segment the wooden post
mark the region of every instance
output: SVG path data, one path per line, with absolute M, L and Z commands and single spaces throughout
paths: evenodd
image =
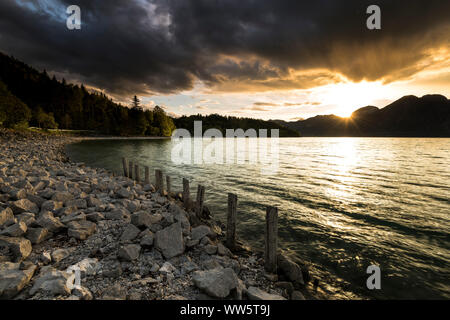
M 125 177 L 128 177 L 128 167 L 127 160 L 124 156 L 122 159 L 123 168 L 123 172 Z
M 171 190 L 171 181 L 170 176 L 166 175 L 166 188 L 168 196 L 170 196 Z
M 150 179 L 149 174 L 150 170 L 149 172 L 149 167 L 147 166 L 145 166 L 145 182 L 146 186 L 148 184 L 150 184 Z
M 278 208 L 274 207 L 267 207 L 266 212 L 266 218 L 265 241 L 265 271 L 272 273 L 276 273 L 277 269 L 277 247 L 278 225 L 277 226 L 278 218 Z
M 237 205 L 237 195 L 236 195 L 232 193 L 228 193 L 228 206 L 227 221 L 226 242 L 227 246 L 231 249 L 235 248 L 236 240 L 236 227 Z
M 134 166 L 135 170 L 135 179 L 139 184 L 140 180 L 140 169 L 138 164 L 137 164 Z
M 134 165 L 133 161 L 129 161 L 129 171 L 128 169 L 129 176 L 128 176 L 131 180 L 133 177 L 133 171 Z
M 198 218 L 202 217 L 203 207 L 205 192 L 205 187 L 201 185 L 198 185 L 197 195 L 196 208 L 196 213 Z
M 157 192 L 160 192 L 158 193 L 163 194 L 163 175 L 161 170 L 155 170 L 156 188 Z
M 183 192 L 182 196 L 183 200 L 183 205 L 184 203 L 185 208 L 188 208 L 188 205 L 190 197 L 190 193 L 189 180 L 183 178 Z

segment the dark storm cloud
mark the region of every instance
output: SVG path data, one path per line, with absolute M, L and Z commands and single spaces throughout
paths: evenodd
M 382 79 L 390 81 L 409 76 L 419 71 L 431 48 L 449 47 L 450 2 L 433 0 L 401 1 L 364 1 L 358 0 L 336 1 L 196 0 L 35 0 L 1 0 L 0 5 L 0 49 L 41 68 L 70 75 L 70 77 L 119 95 L 150 92 L 169 93 L 192 88 L 197 78 L 214 90 L 238 91 L 243 90 L 264 90 L 286 88 L 305 88 L 340 80 L 338 73 L 356 81 Z M 70 32 L 65 25 L 65 8 L 72 4 L 80 5 L 82 15 L 82 30 Z M 366 29 L 366 7 L 375 2 L 382 9 L 382 30 L 372 31 Z

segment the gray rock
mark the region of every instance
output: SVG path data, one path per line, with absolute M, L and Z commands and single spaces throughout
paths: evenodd
M 6 208 L 6 209 L 0 211 L 0 228 L 6 227 L 10 225 L 15 223 L 14 215 L 12 210 L 10 208 Z
M 294 262 L 287 257 L 282 254 L 278 254 L 277 259 L 278 267 L 290 281 L 303 285 L 304 285 L 304 282 L 302 272 L 300 266 L 299 266 Z
M 51 253 L 52 261 L 55 261 L 53 262 L 57 263 L 63 260 L 67 257 L 68 257 L 70 253 L 68 250 L 64 249 L 56 249 Z
M 180 223 L 175 223 L 170 226 L 160 231 L 156 232 L 155 243 L 155 248 L 161 251 L 165 258 L 169 259 L 181 254 L 184 252 L 184 244 L 182 232 L 181 225 Z
M 41 262 L 43 262 L 45 264 L 49 264 L 52 260 L 50 252 L 46 251 L 44 251 L 40 256 L 39 258 Z
M 306 300 L 303 294 L 299 291 L 293 291 L 291 295 L 291 300 Z
M 222 256 L 232 256 L 232 254 L 230 250 L 221 243 L 219 242 L 217 245 L 217 253 Z
M 18 222 L 23 222 L 25 223 L 27 227 L 35 223 L 36 222 L 35 217 L 35 216 L 33 213 L 25 212 L 17 215 L 16 216 L 16 220 L 17 218 Z
M 123 208 L 119 208 L 105 213 L 105 218 L 109 220 L 115 220 L 128 219 L 130 215 L 128 211 L 127 210 Z
M 205 252 L 210 255 L 213 255 L 217 253 L 217 246 L 213 245 L 209 244 L 211 245 L 206 245 L 204 248 Z
M 13 202 L 11 208 L 14 214 L 18 214 L 24 212 L 31 212 L 35 214 L 36 214 L 40 211 L 39 210 L 38 206 L 34 203 L 27 199 L 22 199 Z
M 66 202 L 74 199 L 74 196 L 68 192 L 58 192 L 60 191 L 56 192 L 52 195 L 51 199 L 55 201 L 66 203 Z
M 73 237 L 79 240 L 85 240 L 94 233 L 95 233 L 96 229 L 96 224 L 92 222 L 83 220 L 81 221 L 74 221 L 69 223 L 68 226 L 68 235 L 69 237 Z
M 155 224 L 161 221 L 162 217 L 161 215 L 157 214 L 153 215 L 148 212 L 144 211 L 140 211 L 135 213 L 131 216 L 131 223 L 138 227 L 147 227 L 147 228 L 152 226 L 152 224 Z
M 74 287 L 73 291 L 72 289 L 72 294 L 77 297 L 81 300 L 93 300 L 93 296 L 91 292 L 87 288 L 80 286 L 78 287 Z
M 41 207 L 41 211 L 44 212 L 49 211 L 54 212 L 57 210 L 62 208 L 63 206 L 63 202 L 59 201 L 48 200 L 44 202 Z
M 70 200 L 65 202 L 66 207 L 76 207 L 78 209 L 85 209 L 87 208 L 87 204 L 86 200 L 82 199 L 73 199 L 75 200 Z
M 13 264 L 8 268 L 3 267 L 0 271 L 0 299 L 11 299 L 17 295 L 30 281 L 37 267 L 32 264 L 27 266 L 27 268 L 21 271 L 18 266 L 20 264 Z M 3 264 L 6 265 L 7 263 Z
M 49 234 L 48 230 L 44 228 L 28 228 L 26 235 L 26 238 L 31 241 L 32 244 L 38 244 L 47 239 L 52 235 L 50 234 Z
M 123 198 L 131 198 L 132 194 L 128 189 L 122 188 L 120 189 L 115 193 L 120 197 Z
M 147 230 L 149 231 L 143 236 L 142 237 L 140 242 L 141 246 L 145 247 L 149 247 L 153 245 L 154 243 L 154 235 L 151 231 Z
M 86 216 L 83 212 L 79 213 L 80 212 L 77 212 L 61 217 L 61 221 L 63 224 L 67 224 L 74 221 L 81 221 L 86 220 Z
M 67 280 L 70 278 L 71 274 L 61 271 L 56 270 L 52 268 L 48 268 L 50 269 L 42 270 L 39 276 L 35 281 L 33 286 L 30 290 L 30 294 L 34 295 L 38 292 L 42 292 L 45 294 L 54 295 L 52 296 L 61 295 L 70 295 L 71 289 L 67 285 Z
M 115 283 L 117 284 L 110 286 L 104 290 L 104 293 L 102 297 L 102 300 L 126 300 L 127 292 L 126 288 L 122 287 L 119 283 Z
M 120 239 L 122 242 L 129 241 L 130 241 L 136 238 L 140 233 L 141 232 L 139 228 L 132 224 L 129 224 L 125 227 Z
M 287 299 L 279 295 L 271 294 L 268 293 L 258 288 L 252 286 L 247 289 L 247 295 L 250 300 L 285 300 Z
M 204 237 L 210 234 L 211 234 L 211 230 L 208 226 L 204 225 L 199 225 L 201 226 L 196 227 L 191 230 L 191 239 L 196 240 L 200 240 Z
M 104 215 L 102 213 L 98 212 L 94 212 L 86 215 L 86 219 L 93 222 L 97 222 L 105 219 Z
M 194 272 L 192 278 L 195 285 L 209 295 L 213 297 L 220 298 L 224 298 L 229 295 L 231 290 L 236 288 L 238 284 L 238 278 L 235 273 L 231 268 L 217 268 L 212 270 L 204 271 L 198 271 Z
M 6 247 L 12 254 L 15 261 L 18 262 L 22 261 L 27 258 L 30 254 L 32 250 L 32 246 L 30 241 L 27 239 L 19 237 L 18 238 L 14 237 L 0 236 L 0 247 Z
M 39 218 L 37 219 L 36 223 L 40 226 L 47 229 L 48 230 L 55 233 L 59 232 L 65 229 L 66 228 L 65 226 L 58 218 L 54 217 L 53 213 L 49 211 L 41 214 Z
M 140 245 L 134 244 L 130 244 L 121 247 L 118 252 L 118 256 L 123 260 L 128 261 L 138 260 L 140 252 L 141 248 Z
M 17 223 L 12 225 L 0 232 L 0 236 L 1 235 L 12 237 L 19 237 L 25 234 L 27 230 L 27 225 L 23 222 L 19 222 Z
M 87 199 L 87 203 L 88 207 L 99 207 L 104 204 L 103 203 L 100 199 L 99 199 L 92 196 L 89 196 Z

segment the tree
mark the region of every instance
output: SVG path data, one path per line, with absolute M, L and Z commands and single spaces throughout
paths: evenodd
M 4 83 L 0 81 L 0 119 L 1 123 L 4 127 L 11 128 L 19 128 L 28 127 L 28 122 L 31 118 L 31 111 L 25 103 L 24 103 L 10 92 Z
M 136 95 L 135 95 L 132 102 L 132 108 L 135 109 L 142 110 L 142 108 L 140 104 L 140 100 L 138 99 Z

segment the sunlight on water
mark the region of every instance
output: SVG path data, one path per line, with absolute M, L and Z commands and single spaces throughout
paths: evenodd
M 313 272 L 323 280 L 324 289 L 336 298 L 349 297 L 372 297 L 385 299 L 432 298 L 450 298 L 450 167 L 450 139 L 368 138 L 280 138 L 278 172 L 263 175 L 260 164 L 189 164 L 174 165 L 171 161 L 171 150 L 174 144 L 170 140 L 86 141 L 69 147 L 69 154 L 73 160 L 121 173 L 121 160 L 123 156 L 155 169 L 159 168 L 171 176 L 174 190 L 182 190 L 181 180 L 184 176 L 190 180 L 194 191 L 198 182 L 206 186 L 206 201 L 215 218 L 226 221 L 227 191 L 238 194 L 238 235 L 260 249 L 264 244 L 264 221 L 265 205 L 276 205 L 279 209 L 279 243 L 281 248 L 300 260 L 313 266 Z M 366 287 L 366 268 L 373 263 L 379 265 L 382 273 L 382 291 L 369 291 Z

